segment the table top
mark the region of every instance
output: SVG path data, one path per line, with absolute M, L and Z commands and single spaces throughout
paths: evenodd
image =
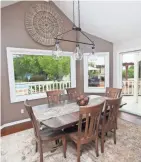
M 81 106 L 77 105 L 76 101 L 72 101 L 64 100 L 66 101 L 62 101 L 58 104 L 46 104 L 34 106 L 33 109 L 34 114 L 37 120 L 40 121 L 46 120 L 54 117 L 57 117 L 79 111 L 80 107 Z M 90 95 L 89 98 L 89 102 L 87 106 L 91 106 L 91 105 L 93 106 L 99 104 L 105 100 L 105 98 L 100 96 L 94 95 Z
M 67 101 L 63 101 L 59 104 L 46 104 L 35 106 L 33 107 L 33 111 L 35 116 L 37 120 L 46 126 L 47 126 L 55 130 L 66 128 L 78 122 L 79 118 L 79 112 L 80 106 L 75 102 L 70 101 L 72 102 L 65 100 Z M 87 106 L 94 106 L 103 102 L 107 99 L 104 97 L 99 96 L 95 95 L 90 95 L 89 98 L 89 102 Z

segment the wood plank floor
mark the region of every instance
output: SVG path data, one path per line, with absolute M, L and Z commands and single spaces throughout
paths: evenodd
M 7 135 L 21 131 L 32 128 L 32 125 L 30 121 L 28 122 L 23 123 L 8 127 L 2 129 L 1 132 L 1 136 L 3 136 Z M 135 124 L 141 125 L 141 117 L 139 116 L 133 115 L 123 112 L 119 112 L 119 113 L 118 117 L 125 120 Z
M 134 115 L 127 113 L 123 112 L 119 112 L 118 117 L 127 121 L 131 122 L 135 124 L 141 125 L 141 116 Z

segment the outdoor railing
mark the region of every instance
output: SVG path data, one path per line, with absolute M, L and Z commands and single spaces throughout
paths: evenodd
M 122 86 L 122 94 L 125 95 L 134 95 L 134 81 L 132 80 L 133 81 L 127 80 L 129 81 L 122 81 L 123 85 Z M 138 81 L 138 94 L 141 95 L 141 81 Z
M 41 81 L 37 82 L 28 82 L 16 83 L 16 95 L 26 95 L 31 94 L 44 93 L 45 91 L 49 91 L 57 89 L 63 90 L 67 88 L 70 88 L 71 86 L 71 81 L 58 81 L 60 82 L 56 81 Z

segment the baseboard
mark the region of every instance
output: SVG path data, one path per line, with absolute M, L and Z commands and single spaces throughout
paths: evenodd
M 32 124 L 31 121 L 25 121 L 27 122 L 19 123 L 14 125 L 6 126 L 8 127 L 3 127 L 1 130 L 1 136 L 4 136 L 18 132 L 28 129 L 32 128 Z

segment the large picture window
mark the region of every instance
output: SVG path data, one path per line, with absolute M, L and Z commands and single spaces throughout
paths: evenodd
M 60 58 L 56 60 L 52 56 L 52 51 L 38 50 L 27 49 L 11 48 L 7 48 L 7 52 L 8 66 L 9 76 L 10 92 L 11 102 L 14 102 L 23 101 L 26 99 L 35 99 L 42 98 L 46 97 L 46 93 L 44 92 L 52 90 L 59 89 L 65 90 L 66 88 L 75 87 L 76 85 L 76 81 L 75 76 L 76 78 L 75 67 L 75 62 L 72 57 L 72 53 L 70 52 L 64 52 Z
M 96 53 L 95 56 L 90 56 L 88 55 L 84 56 L 84 87 L 84 91 L 87 93 L 103 93 L 105 92 L 105 88 L 109 86 L 109 53 Z

